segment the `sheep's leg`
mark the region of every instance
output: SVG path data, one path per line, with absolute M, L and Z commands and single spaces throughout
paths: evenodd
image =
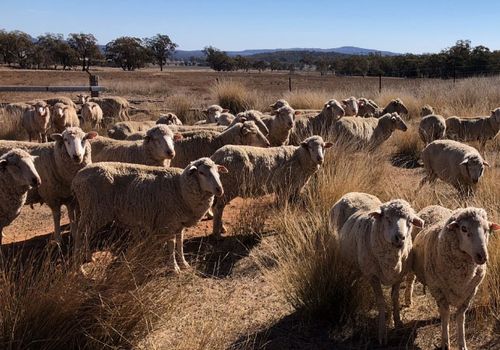
M 53 217 L 54 227 L 54 238 L 57 243 L 61 243 L 61 229 L 60 224 L 61 214 L 61 210 L 60 206 L 58 206 L 54 208 L 51 208 Z
M 459 308 L 458 308 L 456 316 L 457 328 L 458 348 L 461 350 L 467 350 L 466 342 L 465 337 L 465 313 L 467 309 L 468 305 L 468 304 L 464 305 L 463 305 Z
M 70 222 L 70 235 L 71 239 L 75 239 L 77 227 L 77 219 L 78 205 L 75 200 L 66 205 L 66 206 L 68 210 L 68 214 Z
M 225 233 L 226 231 L 225 227 L 224 227 L 222 218 L 225 205 L 225 202 L 219 198 L 218 198 L 216 203 L 213 207 L 213 234 L 217 239 L 221 239 L 222 237 L 222 233 Z
M 167 240 L 167 269 L 168 271 L 172 271 L 177 274 L 181 273 L 180 272 L 180 269 L 176 261 L 175 250 L 175 238 Z
M 189 263 L 185 260 L 185 258 L 183 248 L 183 231 L 185 230 L 181 230 L 181 232 L 177 234 L 176 235 L 175 239 L 176 239 L 175 245 L 175 249 L 177 254 L 177 259 L 179 259 L 180 263 L 180 268 L 183 269 L 189 269 L 190 267 Z
M 405 305 L 409 307 L 412 303 L 414 285 L 416 276 L 411 272 L 407 274 L 406 279 L 405 299 Z
M 386 306 L 382 289 L 380 281 L 375 276 L 369 281 L 374 291 L 376 304 L 379 312 L 378 323 L 378 340 L 381 345 L 387 344 L 387 338 L 386 315 Z
M 397 283 L 392 286 L 391 292 L 393 319 L 395 328 L 399 328 L 403 325 L 401 321 L 400 314 L 399 292 L 400 290 L 400 283 Z
M 441 321 L 441 329 L 442 333 L 441 344 L 442 350 L 449 349 L 450 344 L 449 343 L 449 326 L 450 314 L 449 305 L 447 301 L 445 301 L 444 297 L 437 301 L 438 304 Z

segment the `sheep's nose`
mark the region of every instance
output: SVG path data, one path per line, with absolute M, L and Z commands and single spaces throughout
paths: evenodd
M 324 158 L 320 156 L 318 156 L 317 159 L 318 163 L 322 164 L 324 162 Z
M 41 180 L 39 178 L 35 177 L 33 177 L 31 183 L 31 184 L 33 187 L 37 187 L 41 184 Z
M 477 253 L 476 256 L 476 263 L 480 264 L 481 265 L 485 263 L 486 263 L 487 259 L 485 255 L 484 257 L 483 254 L 479 253 Z
M 173 158 L 175 156 L 175 152 L 170 150 L 168 150 L 167 153 L 167 155 L 169 158 Z

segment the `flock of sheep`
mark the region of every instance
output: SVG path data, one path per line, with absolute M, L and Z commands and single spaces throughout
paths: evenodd
M 235 115 L 217 105 L 210 106 L 204 111 L 206 119 L 194 125 L 183 125 L 174 113 L 163 115 L 156 121 L 131 121 L 128 112 L 128 102 L 120 97 L 94 98 L 79 96 L 78 104 L 65 97 L 5 105 L 2 110 L 3 117 L 19 119 L 31 142 L 0 140 L 0 232 L 18 216 L 23 205 L 48 204 L 54 216 L 54 239 L 61 240 L 61 206 L 67 206 L 75 251 L 90 259 L 89 239 L 94 239 L 101 229 L 113 223 L 167 237 L 168 268 L 178 273 L 189 266 L 183 255 L 183 229 L 196 225 L 204 216 L 213 217 L 213 235 L 219 239 L 226 230 L 222 221 L 224 208 L 235 197 L 257 197 L 275 193 L 278 204 L 296 200 L 303 188 L 324 163 L 326 149 L 335 146 L 350 152 L 375 150 L 397 130 L 405 132 L 408 128 L 403 118 L 409 111 L 400 99 L 393 100 L 384 108 L 379 108 L 373 100 L 351 97 L 342 101 L 328 100 L 318 114 L 300 115 L 284 99 L 273 103 L 270 115 L 252 109 Z M 488 234 L 500 226 L 488 221 L 484 209 L 468 207 L 453 211 L 437 206 L 427 207 L 417 214 L 405 200 L 397 199 L 384 203 L 374 196 L 363 193 L 347 193 L 332 207 L 330 215 L 330 225 L 347 263 L 353 264 L 373 287 L 379 312 L 379 342 L 386 342 L 386 307 L 381 285 L 392 286 L 393 317 L 395 325 L 400 324 L 399 291 L 401 281 L 406 278 L 406 304 L 411 303 L 411 292 L 415 277 L 429 288 L 439 307 L 442 323 L 442 347 L 449 346 L 448 326 L 450 305 L 458 308 L 458 341 L 461 349 L 465 349 L 464 314 L 486 272 Z M 421 156 L 426 173 L 420 185 L 440 179 L 470 194 L 488 165 L 478 150 L 461 142 L 479 140 L 482 152 L 487 141 L 494 138 L 500 129 L 500 108 L 493 110 L 491 116 L 472 119 L 445 118 L 435 114 L 430 106 L 424 106 L 418 132 L 426 145 Z M 108 137 L 98 136 L 96 130 L 108 126 Z

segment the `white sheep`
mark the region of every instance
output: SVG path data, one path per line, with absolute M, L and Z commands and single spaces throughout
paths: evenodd
M 227 109 L 223 109 L 221 106 L 217 105 L 211 105 L 201 112 L 205 115 L 206 119 L 198 122 L 195 124 L 213 123 L 217 123 L 221 113 L 226 113 L 230 111 Z
M 269 134 L 269 130 L 267 126 L 264 122 L 263 120 L 264 116 L 264 114 L 259 111 L 255 110 L 246 110 L 248 111 L 241 112 L 237 114 L 229 126 L 232 126 L 238 123 L 245 121 L 253 121 L 259 128 L 263 134 L 267 137 Z
M 455 210 L 448 219 L 421 231 L 415 238 L 412 254 L 412 269 L 420 282 L 428 287 L 438 306 L 441 320 L 441 349 L 450 349 L 449 336 L 450 306 L 457 307 L 457 337 L 459 349 L 467 349 L 465 338 L 465 314 L 476 292 L 486 273 L 486 263 L 488 259 L 488 241 L 490 231 L 499 230 L 500 225 L 488 221 L 487 215 L 484 209 L 470 207 Z
M 109 137 L 117 140 L 124 140 L 130 135 L 137 132 L 144 132 L 158 124 L 154 121 L 125 121 L 114 124 L 110 129 L 106 130 Z
M 389 138 L 395 130 L 400 130 L 404 132 L 407 130 L 407 126 L 397 113 L 389 113 L 379 118 L 368 118 L 346 117 L 342 118 L 336 122 L 333 126 L 337 143 L 342 144 L 345 148 L 360 149 L 365 148 L 369 150 L 373 150 L 379 146 Z
M 97 97 L 91 97 L 84 95 L 79 95 L 82 104 L 89 101 L 97 103 L 101 108 L 103 112 L 103 118 L 106 125 L 122 121 L 129 121 L 130 117 L 128 111 L 130 107 L 129 102 L 125 98 L 117 96 Z
M 284 145 L 288 143 L 290 134 L 293 128 L 295 120 L 295 116 L 299 114 L 299 112 L 296 112 L 292 107 L 288 106 L 283 106 L 272 112 L 271 116 L 262 118 L 262 120 L 266 126 L 269 131 L 267 137 L 269 141 L 272 146 L 279 146 Z
M 0 246 L 2 242 L 2 232 L 3 228 L 9 225 L 13 220 L 19 216 L 21 209 L 25 202 L 27 197 L 27 193 L 30 187 L 38 187 L 41 182 L 40 176 L 35 168 L 34 161 L 35 158 L 23 150 L 15 148 L 0 157 Z
M 383 109 L 379 107 L 373 100 L 366 99 L 361 97 L 358 101 L 358 116 L 367 117 L 373 117 L 378 118 L 388 113 L 396 113 L 399 115 L 408 115 L 408 109 L 404 104 L 401 99 L 394 99 L 389 102 Z
M 183 253 L 183 229 L 194 225 L 202 218 L 212 205 L 214 196 L 222 196 L 224 192 L 218 173 L 224 173 L 228 170 L 216 164 L 208 158 L 202 158 L 192 162 L 184 169 L 156 167 L 118 163 L 103 163 L 90 165 L 77 174 L 72 185 L 81 213 L 78 222 L 78 230 L 75 239 L 75 251 L 79 253 L 83 238 L 97 233 L 99 229 L 115 221 L 122 225 L 147 231 L 153 234 L 162 235 L 167 238 L 168 267 L 177 273 L 189 267 Z M 176 258 L 176 253 L 179 260 L 180 268 Z
M 81 116 L 84 124 L 95 130 L 99 130 L 103 124 L 103 112 L 101 108 L 97 103 L 88 101 L 90 102 L 86 102 L 82 105 L 81 112 Z
M 178 141 L 182 139 L 182 135 L 178 133 L 174 134 L 167 125 L 157 125 L 147 131 L 145 138 L 139 141 L 130 141 L 118 140 L 102 137 L 98 137 L 91 140 L 92 154 L 92 162 L 119 162 L 139 164 L 154 166 L 165 166 L 169 164 L 168 160 L 170 160 L 175 156 L 174 141 Z
M 232 124 L 235 118 L 235 117 L 232 113 L 226 112 L 222 113 L 221 113 L 216 124 L 219 126 L 228 126 Z
M 480 141 L 480 151 L 483 152 L 487 141 L 493 139 L 498 133 L 500 129 L 500 107 L 491 111 L 491 115 L 487 117 L 467 118 L 450 117 L 446 119 L 446 134 L 447 138 L 457 141 L 465 142 L 474 141 Z
M 225 195 L 217 199 L 213 209 L 214 214 L 213 233 L 218 239 L 226 231 L 223 225 L 222 217 L 224 208 L 231 200 L 237 197 L 248 198 L 253 198 L 269 194 L 276 193 L 279 204 L 297 197 L 312 175 L 317 172 L 324 161 L 324 150 L 332 146 L 330 142 L 325 143 L 320 136 L 313 136 L 304 140 L 300 146 L 285 146 L 269 148 L 261 148 L 246 146 L 227 145 L 219 149 L 212 155 L 211 159 L 218 164 L 224 165 L 232 175 L 222 175 L 221 180 L 225 190 Z
M 57 97 L 46 99 L 44 101 L 51 106 L 53 106 L 58 103 L 61 103 L 70 106 L 76 110 L 77 109 L 77 105 L 69 98 L 64 96 L 61 96 Z
M 370 194 L 359 192 L 349 192 L 341 197 L 332 207 L 329 213 L 329 227 L 332 232 L 339 232 L 342 227 L 349 217 L 357 211 L 362 210 L 368 210 L 372 207 L 374 203 L 383 204 L 376 196 Z
M 61 240 L 60 232 L 61 205 L 65 205 L 68 209 L 68 215 L 72 224 L 74 223 L 75 210 L 71 188 L 71 182 L 78 171 L 91 163 L 91 148 L 88 140 L 97 136 L 96 132 L 85 133 L 78 127 L 67 128 L 62 134 L 55 133 L 50 136 L 56 141 L 54 142 L 39 144 L 27 142 L 15 141 L 0 141 L 0 154 L 4 154 L 14 148 L 20 148 L 25 150 L 32 155 L 37 157 L 35 160 L 35 166 L 40 176 L 42 183 L 38 188 L 30 190 L 25 204 L 30 205 L 37 203 L 46 203 L 50 208 L 52 212 L 54 223 L 54 236 L 57 241 Z
M 202 157 L 206 157 L 211 155 L 220 148 L 225 145 L 231 144 L 236 145 L 247 145 L 261 147 L 269 147 L 269 142 L 253 121 L 246 121 L 235 124 L 221 133 L 207 130 L 203 132 L 198 132 L 189 136 L 185 134 L 182 140 L 175 143 L 176 156 L 172 160 L 170 166 L 184 168 L 189 162 Z
M 438 178 L 452 185 L 461 193 L 470 193 L 483 175 L 485 166 L 489 166 L 476 149 L 472 147 L 453 140 L 437 140 L 428 144 L 421 153 L 421 157 L 426 173 L 420 184 L 420 188 L 427 182 L 434 183 Z
M 56 133 L 61 133 L 68 127 L 80 127 L 80 121 L 74 108 L 68 105 L 59 102 L 54 104 L 51 109 L 52 126 Z
M 279 99 L 274 103 L 269 106 L 273 111 L 277 110 L 282 107 L 286 106 L 290 106 L 288 102 L 284 99 Z
M 23 128 L 27 131 L 29 138 L 30 143 L 34 139 L 41 143 L 47 142 L 47 134 L 50 127 L 50 109 L 48 105 L 43 101 L 39 101 L 31 108 L 25 109 L 22 118 L 22 124 Z
M 156 124 L 176 125 L 183 125 L 182 121 L 178 118 L 176 114 L 172 113 L 167 113 L 165 114 L 161 114 L 157 121 L 156 120 Z
M 349 211 L 353 212 L 335 236 L 338 240 L 340 253 L 344 261 L 357 270 L 372 285 L 379 314 L 378 321 L 378 339 L 381 344 L 385 344 L 387 340 L 386 313 L 386 304 L 381 285 L 392 286 L 391 294 L 394 323 L 397 327 L 401 325 L 399 301 L 399 292 L 400 284 L 408 270 L 410 261 L 410 254 L 412 247 L 411 230 L 412 226 L 422 227 L 424 223 L 422 219 L 417 216 L 411 206 L 405 201 L 401 199 L 392 200 L 383 204 L 375 197 L 356 193 L 357 200 L 351 202 L 352 207 Z M 335 212 L 337 204 L 345 207 L 341 200 L 330 210 Z M 361 197 L 365 198 L 358 203 Z
M 358 112 L 357 116 L 364 117 L 373 117 L 380 108 L 376 103 L 376 102 L 370 99 L 362 98 L 357 99 L 358 105 Z
M 426 145 L 431 142 L 445 137 L 446 129 L 446 125 L 445 118 L 440 115 L 428 114 L 421 119 L 419 126 L 418 132 L 420 137 L 424 143 Z
M 432 106 L 425 104 L 421 109 L 421 117 L 424 117 L 428 115 L 435 114 L 434 109 Z
M 358 114 L 358 100 L 354 97 L 352 96 L 347 99 L 342 100 L 342 106 L 345 112 L 345 116 L 357 116 Z

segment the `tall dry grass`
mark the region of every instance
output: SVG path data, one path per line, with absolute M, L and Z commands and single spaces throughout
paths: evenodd
M 246 110 L 253 109 L 263 110 L 270 104 L 269 100 L 261 93 L 260 93 L 255 90 L 247 88 L 243 83 L 233 80 L 220 80 L 213 84 L 212 89 L 213 98 L 221 107 L 229 109 L 233 115 Z M 269 102 L 267 105 L 265 101 Z

